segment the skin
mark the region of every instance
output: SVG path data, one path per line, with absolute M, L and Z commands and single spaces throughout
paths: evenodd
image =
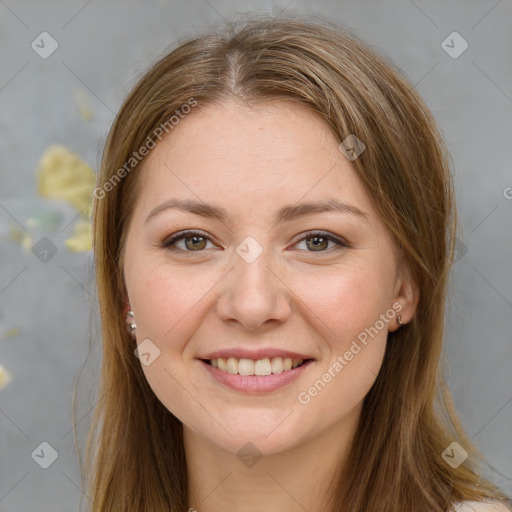
M 148 338 L 160 349 L 160 356 L 142 370 L 157 397 L 184 425 L 184 438 L 189 474 L 189 505 L 202 512 L 227 509 L 240 511 L 321 511 L 326 505 L 317 497 L 329 495 L 330 485 L 357 427 L 363 399 L 375 380 L 382 363 L 388 332 L 399 328 L 395 315 L 345 366 L 306 404 L 298 400 L 350 347 L 356 337 L 398 302 L 403 323 L 410 321 L 418 298 L 413 285 L 399 266 L 392 238 L 377 214 L 350 161 L 338 149 L 338 142 L 323 119 L 299 104 L 283 101 L 252 107 L 232 102 L 199 107 L 186 117 L 146 158 L 134 213 L 128 231 L 124 272 L 130 306 L 135 313 L 137 344 Z M 216 383 L 197 358 L 215 349 L 274 347 L 305 353 L 316 360 L 295 381 L 272 392 L 251 395 Z M 276 224 L 274 216 L 281 206 L 335 198 L 359 208 L 366 216 L 340 212 L 317 213 Z M 145 221 L 154 207 L 172 198 L 199 200 L 225 209 L 229 216 L 224 222 L 169 207 Z M 185 229 L 198 229 L 210 235 L 212 241 L 178 241 L 174 251 L 161 245 L 172 234 Z M 349 248 L 321 241 L 319 250 L 302 238 L 306 230 L 324 230 L 349 242 Z M 255 239 L 264 250 L 256 260 L 249 264 L 235 250 L 248 235 Z M 249 468 L 236 455 L 249 441 L 263 457 Z

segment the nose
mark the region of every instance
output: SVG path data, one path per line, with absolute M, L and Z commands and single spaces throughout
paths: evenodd
M 232 270 L 226 275 L 221 284 L 217 306 L 217 314 L 224 322 L 238 323 L 248 330 L 256 331 L 266 328 L 274 328 L 288 319 L 291 313 L 291 299 L 290 290 L 280 275 L 278 266 L 273 264 L 265 251 L 256 260 L 249 263 L 237 254 L 234 255 L 234 264 Z

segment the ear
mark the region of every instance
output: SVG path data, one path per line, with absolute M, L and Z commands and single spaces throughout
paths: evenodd
M 402 326 L 410 322 L 414 316 L 419 299 L 419 288 L 412 278 L 409 270 L 405 265 L 401 265 L 397 273 L 397 277 L 393 302 L 394 308 L 397 313 L 393 322 L 390 322 L 389 329 L 390 332 L 394 332 Z M 400 316 L 401 323 L 398 323 L 398 316 Z

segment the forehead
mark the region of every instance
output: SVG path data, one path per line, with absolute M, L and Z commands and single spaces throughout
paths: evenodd
M 195 163 L 204 163 L 203 168 L 210 168 L 219 165 L 225 168 L 233 162 L 238 166 L 242 160 L 245 168 L 259 167 L 263 163 L 271 164 L 289 160 L 295 162 L 314 154 L 331 152 L 336 144 L 336 139 L 325 122 L 316 114 L 300 104 L 287 101 L 256 106 L 246 106 L 233 101 L 219 104 L 211 104 L 195 109 L 178 123 L 162 143 L 157 146 L 149 158 L 149 165 L 154 160 L 166 158 L 165 152 L 172 151 L 172 156 L 186 162 L 193 159 Z M 266 168 L 259 168 L 263 173 Z
M 313 200 L 325 197 L 326 193 L 339 195 L 341 199 L 357 200 L 362 208 L 370 206 L 352 165 L 338 149 L 339 142 L 323 119 L 303 105 L 288 100 L 251 107 L 233 102 L 201 106 L 183 118 L 146 158 L 142 170 L 139 193 L 139 201 L 145 210 L 156 202 L 168 200 L 169 196 L 220 202 L 227 206 L 234 201 L 242 202 L 248 207 L 254 208 L 304 199 Z

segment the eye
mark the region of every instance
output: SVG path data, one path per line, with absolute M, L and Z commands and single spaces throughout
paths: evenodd
M 327 252 L 330 243 L 335 244 L 336 248 L 345 247 L 349 247 L 349 244 L 342 239 L 335 236 L 329 233 L 318 231 L 311 231 L 306 233 L 305 233 L 298 243 L 305 242 L 306 250 L 309 252 Z M 329 248 L 333 248 L 332 246 Z
M 213 245 L 210 237 L 205 233 L 201 231 L 182 231 L 174 234 L 167 238 L 160 246 L 172 251 L 191 252 L 200 252 L 211 247 L 207 247 L 208 242 Z M 330 233 L 319 231 L 309 231 L 294 245 L 305 242 L 306 252 L 325 252 L 329 249 L 344 247 L 349 247 L 348 243 L 342 239 Z
M 211 244 L 211 239 L 204 232 L 198 231 L 187 231 L 181 232 L 172 235 L 162 243 L 162 247 L 171 250 L 177 250 L 185 252 L 199 252 L 210 247 L 206 247 L 209 241 Z M 183 243 L 178 246 L 182 241 Z

